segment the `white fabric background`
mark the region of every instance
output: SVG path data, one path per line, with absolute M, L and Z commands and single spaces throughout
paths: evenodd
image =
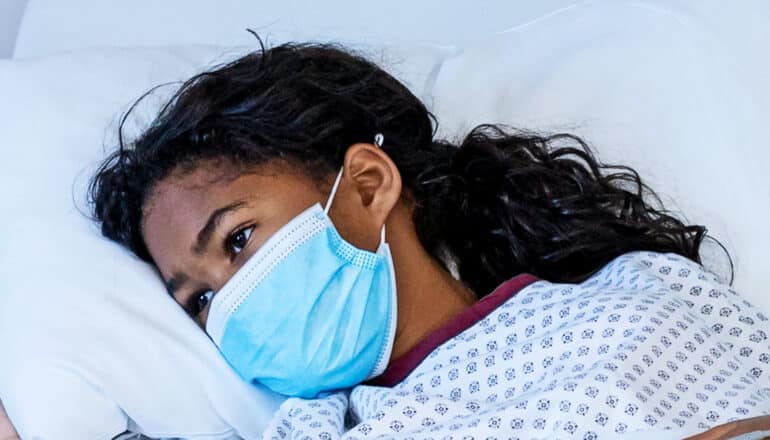
M 386 39 L 402 42 L 403 53 L 387 64 L 436 110 L 444 136 L 458 135 L 476 122 L 502 122 L 533 129 L 567 129 L 585 135 L 607 162 L 629 162 L 689 221 L 708 225 L 711 233 L 727 244 L 736 261 L 736 288 L 757 305 L 770 311 L 770 299 L 762 294 L 770 279 L 765 251 L 770 245 L 765 221 L 770 215 L 770 181 L 763 167 L 769 159 L 766 145 L 770 128 L 770 60 L 763 55 L 770 42 L 768 5 L 763 0 L 722 3 L 714 1 L 645 1 L 523 2 L 509 6 L 510 18 L 480 2 L 472 10 L 426 2 L 424 9 L 404 9 L 381 3 L 335 15 L 345 5 L 333 2 L 322 11 L 299 2 L 253 6 L 249 14 L 235 1 L 190 4 L 179 1 L 104 5 L 94 1 L 31 0 L 17 43 L 17 56 L 33 57 L 92 46 L 181 44 L 203 42 L 254 44 L 242 29 L 255 23 L 251 16 L 283 18 L 269 29 L 270 40 L 334 37 L 374 43 Z M 153 273 L 105 240 L 71 206 L 72 179 L 86 175 L 82 165 L 98 159 L 102 143 L 112 147 L 110 124 L 124 107 L 150 85 L 191 74 L 224 52 L 221 48 L 188 47 L 148 49 L 103 49 L 31 60 L 0 63 L 0 177 L 0 196 L 7 214 L 0 221 L 0 344 L 9 354 L 0 360 L 0 396 L 23 435 L 50 438 L 88 420 L 93 430 L 76 433 L 71 438 L 98 438 L 97 431 L 125 425 L 124 411 L 154 436 L 180 425 L 189 430 L 164 433 L 189 436 L 196 430 L 212 434 L 208 438 L 226 438 L 228 426 L 236 426 L 244 436 L 256 435 L 276 401 L 241 386 L 205 339 L 165 296 Z M 462 45 L 442 50 L 405 44 L 406 39 Z M 494 38 L 482 33 L 484 23 L 488 32 L 512 28 Z M 442 56 L 452 57 L 439 69 Z M 74 403 L 68 390 L 81 397 Z
M 2 0 L 0 3 L 0 58 L 9 58 L 13 53 L 16 39 L 19 28 L 26 3 L 26 0 Z
M 573 0 L 540 0 L 536 1 L 480 0 L 471 2 L 458 0 L 396 0 L 369 2 L 342 0 L 329 0 L 322 3 L 312 0 L 260 1 L 229 0 L 137 0 L 129 2 L 93 0 L 30 0 L 15 48 L 15 57 L 37 56 L 86 47 L 185 44 L 218 44 L 229 45 L 252 44 L 254 40 L 244 29 L 251 28 L 273 41 L 319 39 L 363 43 L 421 43 L 457 45 L 483 40 L 490 34 L 538 17 L 551 11 L 577 2 Z

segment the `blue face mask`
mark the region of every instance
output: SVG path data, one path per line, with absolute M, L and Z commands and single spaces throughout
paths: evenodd
M 395 335 L 396 313 L 396 287 L 393 263 L 383 226 L 380 243 L 376 253 L 355 247 L 341 237 L 327 215 L 342 174 L 340 170 L 324 209 L 317 203 L 298 215 L 269 238 L 212 299 L 206 325 L 207 332 L 230 364 L 245 381 L 260 383 L 281 394 L 311 398 L 323 392 L 351 387 L 383 372 L 389 360 Z

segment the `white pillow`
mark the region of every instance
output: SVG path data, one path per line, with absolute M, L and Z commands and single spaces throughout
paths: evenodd
M 257 438 L 282 398 L 242 382 L 221 357 L 216 348 L 170 298 L 155 273 L 121 247 L 100 237 L 97 226 L 75 209 L 75 202 L 82 207 L 86 183 L 104 153 L 102 145 L 113 148 L 117 118 L 135 98 L 155 84 L 186 78 L 213 62 L 232 58 L 237 52 L 211 46 L 168 49 L 122 49 L 87 51 L 31 61 L 0 61 L 0 199 L 3 205 L 0 230 L 0 397 L 22 438 L 108 439 L 130 428 L 154 437 L 178 437 L 202 439 Z M 446 50 L 424 47 L 371 51 L 371 57 L 386 64 L 419 94 L 443 58 Z
M 770 244 L 767 222 L 770 217 L 770 176 L 765 169 L 770 162 L 768 113 L 770 78 L 763 75 L 770 71 L 770 60 L 763 49 L 770 45 L 770 34 L 763 29 L 768 20 L 743 20 L 743 34 L 755 35 L 751 51 L 722 34 L 713 32 L 719 16 L 703 15 L 669 1 L 608 1 L 585 2 L 525 26 L 514 28 L 445 61 L 436 81 L 434 109 L 446 137 L 460 136 L 479 122 L 500 122 L 535 130 L 576 132 L 590 142 L 603 162 L 629 164 L 661 195 L 667 208 L 685 216 L 689 222 L 708 226 L 709 233 L 726 245 L 735 263 L 735 287 L 748 299 L 770 312 L 770 274 L 766 257 Z M 712 261 L 713 267 L 720 275 L 723 261 Z M 756 70 L 756 77 L 745 71 Z
M 54 54 L 61 51 L 101 46 L 138 46 L 202 44 L 236 45 L 252 43 L 253 37 L 244 30 L 251 27 L 272 41 L 297 40 L 319 40 L 379 44 L 386 42 L 400 44 L 426 43 L 456 45 L 482 40 L 489 35 L 570 4 L 576 0 L 543 0 L 528 2 L 514 2 L 507 0 L 485 1 L 482 8 L 475 2 L 448 2 L 444 0 L 391 0 L 383 2 L 352 2 L 348 0 L 325 0 L 322 5 L 314 0 L 273 1 L 223 0 L 134 0 L 127 2 L 92 0 L 29 0 L 15 46 L 14 58 Z

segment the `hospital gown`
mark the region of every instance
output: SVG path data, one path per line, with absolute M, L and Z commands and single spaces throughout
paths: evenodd
M 467 439 L 566 438 L 586 439 L 615 438 L 621 433 L 644 430 L 683 429 L 691 435 L 734 420 L 770 414 L 770 323 L 765 315 L 739 296 L 732 288 L 694 262 L 676 254 L 635 251 L 617 257 L 581 284 L 553 283 L 532 278 L 528 284 L 463 331 L 434 348 L 402 381 L 389 387 L 366 384 L 317 399 L 290 398 L 283 403 L 264 434 L 265 438 L 329 439 L 400 438 Z

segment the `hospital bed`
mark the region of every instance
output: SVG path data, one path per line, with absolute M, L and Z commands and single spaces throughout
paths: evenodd
M 689 0 L 489 2 L 324 2 L 323 7 L 309 0 L 263 3 L 239 1 L 139 0 L 128 2 L 30 0 L 23 5 L 11 59 L 0 61 L 0 180 L 0 397 L 22 436 L 32 438 L 102 439 L 130 429 L 157 438 L 231 439 L 257 438 L 283 397 L 241 383 L 195 324 L 166 296 L 154 272 L 118 246 L 104 240 L 86 216 L 85 185 L 98 160 L 115 145 L 116 120 L 132 101 L 153 85 L 180 79 L 258 47 L 246 28 L 252 28 L 273 43 L 294 40 L 340 41 L 372 58 L 405 82 L 438 115 L 440 137 L 456 138 L 480 122 L 500 122 L 526 129 L 575 132 L 589 141 L 604 162 L 628 164 L 636 168 L 670 208 L 691 223 L 706 225 L 732 255 L 735 268 L 734 287 L 758 307 L 770 312 L 767 220 L 770 216 L 770 178 L 765 168 L 770 161 L 770 57 L 770 9 L 764 0 L 730 2 Z M 141 127 L 173 87 L 165 87 L 147 103 L 134 127 Z M 705 249 L 716 267 L 726 267 L 715 245 Z M 677 438 L 675 430 L 655 433 L 657 439 Z

